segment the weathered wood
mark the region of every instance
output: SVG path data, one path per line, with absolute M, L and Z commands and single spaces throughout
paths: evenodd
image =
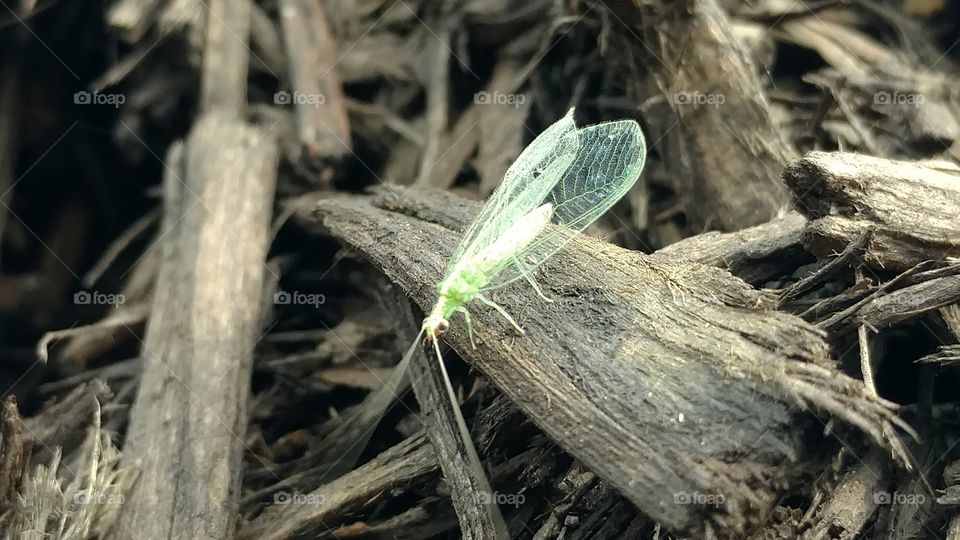
M 137 530 L 146 538 L 232 538 L 237 505 L 252 349 L 259 334 L 263 274 L 276 173 L 277 150 L 275 141 L 265 132 L 234 119 L 212 114 L 203 116 L 188 137 L 184 166 L 168 162 L 168 204 L 162 234 L 162 256 L 153 307 L 142 351 L 144 369 L 124 448 L 124 461 L 141 463 L 141 477 L 122 508 L 118 530 Z
M 847 267 L 852 266 L 858 261 L 862 251 L 869 239 L 870 231 L 865 231 L 859 238 L 852 242 L 836 257 L 829 260 L 812 274 L 799 280 L 781 292 L 778 302 L 779 307 L 811 290 Z
M 865 325 L 874 329 L 883 329 L 960 301 L 960 276 L 952 276 L 932 280 L 898 290 L 874 299 L 859 310 L 858 319 Z
M 854 317 L 862 307 L 879 296 L 904 284 L 908 278 L 919 273 L 923 267 L 919 266 L 907 270 L 890 280 L 869 289 L 865 295 L 844 295 L 848 300 L 852 297 L 858 298 L 852 304 L 837 312 L 833 312 L 827 317 L 817 322 L 817 326 L 836 336 L 856 328 Z M 819 305 L 812 308 L 814 312 Z M 809 314 L 805 312 L 805 316 Z
M 32 442 L 35 453 L 33 461 L 37 463 L 48 463 L 57 448 L 73 447 L 82 440 L 91 418 L 102 405 L 111 399 L 112 393 L 102 380 L 95 379 L 87 383 L 78 385 L 65 396 L 45 408 L 42 413 L 24 420 L 24 438 Z
M 450 142 L 445 140 L 449 120 L 450 64 L 452 53 L 451 48 L 452 31 L 451 26 L 453 22 L 444 9 L 451 4 L 447 2 L 439 2 L 436 11 L 440 12 L 438 17 L 426 24 L 424 30 L 430 33 L 434 39 L 428 39 L 429 58 L 428 62 L 431 67 L 426 84 L 427 88 L 425 124 L 426 132 L 424 139 L 426 143 L 420 160 L 418 177 L 415 184 L 422 187 L 438 187 L 433 179 L 432 172 L 441 155 L 444 146 Z
M 246 95 L 249 60 L 249 38 L 251 19 L 251 6 L 249 1 L 223 0 L 210 0 L 207 4 L 206 28 L 200 94 L 200 107 L 203 112 L 219 111 L 223 114 L 239 118 L 246 104 Z
M 728 17 L 715 0 L 699 0 L 646 2 L 621 0 L 610 5 L 620 20 L 631 26 L 631 31 L 620 34 L 624 47 L 636 47 L 638 57 L 646 58 L 657 87 L 673 113 L 647 118 L 657 124 L 651 128 L 665 137 L 657 146 L 670 175 L 676 178 L 682 205 L 694 227 L 733 231 L 768 221 L 788 207 L 789 195 L 779 178 L 780 170 L 796 154 L 773 121 L 756 68 L 751 62 L 749 54 L 736 36 Z M 637 44 L 637 35 L 643 36 L 644 44 Z M 637 91 L 637 95 L 649 95 L 648 91 Z M 642 24 L 631 24 L 639 19 Z
M 904 270 L 926 260 L 939 260 L 960 256 L 960 167 L 946 162 L 919 161 L 913 162 L 890 160 L 851 153 L 833 152 L 811 152 L 789 165 L 783 173 L 784 180 L 793 191 L 797 208 L 811 219 L 804 234 L 804 245 L 821 258 L 840 251 L 867 229 L 874 229 L 862 261 L 875 269 Z
M 792 212 L 782 218 L 732 233 L 709 232 L 685 239 L 658 250 L 655 255 L 659 257 L 674 257 L 726 269 L 736 276 L 752 284 L 760 284 L 774 276 L 789 272 L 807 257 L 801 245 L 801 234 L 807 220 L 799 214 Z
M 288 70 L 291 81 L 291 92 L 276 95 L 285 97 L 282 104 L 293 103 L 300 142 L 308 158 L 336 159 L 350 153 L 350 132 L 342 86 L 337 70 L 337 50 L 324 13 L 323 4 L 311 0 L 280 0 L 279 5 L 281 22 L 288 60 Z
M 671 528 L 701 531 L 719 526 L 730 531 L 742 530 L 751 520 L 749 509 L 772 503 L 777 488 L 795 472 L 789 463 L 803 453 L 795 431 L 805 424 L 803 414 L 791 408 L 798 403 L 834 414 L 883 442 L 882 421 L 895 421 L 887 402 L 867 395 L 861 382 L 846 377 L 833 366 L 820 333 L 796 317 L 762 308 L 771 301 L 724 271 L 696 264 L 648 257 L 583 236 L 548 262 L 537 277 L 546 294 L 556 299 L 553 305 L 535 302 L 521 285 L 498 290 L 494 297 L 528 332 L 518 337 L 497 314 L 471 304 L 478 349 L 471 349 L 462 321 L 456 320 L 446 340 L 486 375 L 549 436 L 619 490 L 645 513 Z M 372 201 L 360 198 L 330 199 L 318 202 L 313 216 L 300 217 L 360 251 L 426 311 L 435 301 L 434 286 L 459 235 L 435 223 L 462 230 L 477 207 L 447 194 L 409 190 L 402 195 L 388 190 Z M 722 494 L 723 508 L 710 505 Z
M 436 473 L 437 464 L 432 447 L 422 433 L 402 442 L 350 473 L 308 494 L 297 494 L 299 498 L 304 498 L 310 504 L 293 504 L 297 500 L 292 498 L 289 504 L 275 504 L 249 524 L 242 528 L 238 537 L 241 540 L 281 540 L 322 531 L 330 531 L 333 524 L 328 525 L 323 522 L 350 507 L 362 504 L 390 489 L 403 487 Z
M 287 69 L 284 44 L 278 28 L 261 6 L 251 0 L 247 1 L 251 1 L 251 70 L 260 69 L 282 80 L 286 77 Z
M 960 303 L 940 309 L 940 314 L 947 326 L 958 342 L 960 342 Z
M 960 365 L 960 344 L 954 344 L 952 345 L 943 345 L 934 353 L 932 353 L 921 358 L 918 362 L 931 363 L 947 366 L 955 366 Z
M 827 500 L 816 510 L 812 527 L 804 533 L 803 540 L 810 540 L 826 538 L 836 538 L 840 540 L 851 540 L 861 533 L 868 520 L 873 516 L 879 506 L 880 496 L 885 486 L 884 479 L 891 470 L 888 462 L 879 450 L 874 450 L 865 456 L 852 470 L 848 471 L 827 496 Z
M 24 426 L 18 410 L 16 399 L 13 395 L 7 395 L 0 405 L 0 517 L 5 514 L 19 491 L 31 462 L 31 449 L 33 445 L 29 439 L 25 440 L 23 432 Z
M 506 524 L 496 504 L 494 494 L 459 408 L 459 400 L 447 390 L 449 380 L 447 372 L 437 359 L 431 347 L 427 346 L 425 355 L 423 347 L 418 347 L 410 365 L 410 380 L 422 410 L 426 412 L 424 420 L 429 438 L 437 456 L 444 478 L 451 488 L 451 499 L 456 510 L 463 539 L 503 538 L 509 536 Z M 394 298 L 393 303 L 410 335 L 416 335 L 420 325 L 406 299 Z M 403 296 L 397 290 L 394 296 Z
M 430 186 L 441 188 L 450 188 L 454 183 L 457 176 L 477 148 L 484 130 L 482 124 L 484 119 L 502 113 L 505 106 L 496 107 L 491 105 L 493 95 L 516 92 L 516 79 L 520 74 L 518 64 L 508 60 L 500 60 L 495 67 L 490 79 L 467 108 L 448 129 L 442 140 L 443 148 L 435 162 L 431 163 Z M 492 164 L 486 164 L 481 167 L 482 187 L 488 195 L 498 185 L 502 175 L 493 182 L 489 176 L 482 173 Z M 522 109 L 513 113 L 523 115 L 525 111 Z M 481 157 L 489 158 L 481 149 Z M 501 135 L 505 139 L 510 139 L 511 135 Z M 478 99 L 477 96 L 487 96 L 487 99 Z M 520 134 L 521 140 L 526 134 Z

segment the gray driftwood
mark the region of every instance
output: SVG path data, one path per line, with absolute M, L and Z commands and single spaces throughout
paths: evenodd
M 582 236 L 548 262 L 536 275 L 546 294 L 557 300 L 550 305 L 538 300 L 521 284 L 498 290 L 493 297 L 527 330 L 521 337 L 495 312 L 471 304 L 478 349 L 471 349 L 462 320 L 456 318 L 446 340 L 471 364 L 479 369 L 549 436 L 625 495 L 645 513 L 672 529 L 737 535 L 753 520 L 757 510 L 773 503 L 777 492 L 796 472 L 791 463 L 803 454 L 797 435 L 813 423 L 800 409 L 809 407 L 836 415 L 883 441 L 881 422 L 895 419 L 888 403 L 866 394 L 862 383 L 843 375 L 834 367 L 820 332 L 798 318 L 762 307 L 771 300 L 725 271 L 700 264 L 653 258 Z M 424 310 L 431 308 L 445 261 L 477 206 L 444 193 L 384 190 L 377 198 L 350 197 L 321 200 L 303 220 L 360 252 L 397 284 Z
M 142 349 L 143 370 L 123 451 L 124 466 L 139 464 L 140 478 L 125 501 L 115 526 L 114 538 L 124 538 L 124 531 L 136 531 L 144 538 L 232 538 L 237 513 L 253 348 L 260 334 L 263 284 L 278 157 L 277 145 L 270 133 L 239 119 L 246 95 L 245 79 L 237 75 L 248 72 L 246 33 L 231 36 L 232 25 L 243 31 L 249 27 L 249 3 L 214 0 L 208 4 L 207 48 L 201 78 L 236 82 L 232 87 L 221 82 L 203 82 L 202 112 L 184 144 L 173 144 L 167 164 L 163 225 L 159 236 L 161 255 L 152 309 Z
M 261 293 L 277 156 L 276 144 L 263 130 L 217 115 L 207 115 L 198 122 L 187 141 L 184 186 L 177 177 L 168 179 L 179 187 L 163 232 L 163 254 L 152 312 L 143 347 L 144 369 L 124 450 L 124 460 L 141 462 L 141 477 L 123 506 L 117 530 L 136 530 L 151 538 L 230 538 L 236 513 L 252 352 L 260 327 Z M 177 163 L 169 164 L 177 172 Z
M 909 268 L 923 261 L 960 256 L 960 167 L 950 163 L 926 161 L 911 162 L 890 160 L 852 153 L 832 152 L 812 152 L 791 163 L 783 173 L 784 180 L 793 191 L 797 208 L 811 219 L 804 235 L 804 244 L 813 254 L 823 257 L 839 252 L 867 229 L 874 229 L 862 261 L 873 267 L 896 271 Z

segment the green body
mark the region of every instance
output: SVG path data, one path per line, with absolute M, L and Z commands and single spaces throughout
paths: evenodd
M 464 313 L 468 326 L 468 331 L 472 332 L 469 313 L 463 305 L 475 298 L 479 298 L 489 305 L 493 303 L 483 298 L 480 293 L 491 281 L 504 265 L 514 261 L 540 234 L 550 221 L 553 211 L 552 203 L 546 203 L 518 219 L 509 227 L 501 237 L 473 255 L 464 259 L 453 266 L 448 275 L 438 286 L 439 298 L 430 315 L 425 319 L 423 327 L 427 336 L 435 336 L 447 328 L 449 317 L 457 311 Z M 516 326 L 515 321 L 508 317 L 511 323 Z M 501 313 L 506 313 L 496 306 Z

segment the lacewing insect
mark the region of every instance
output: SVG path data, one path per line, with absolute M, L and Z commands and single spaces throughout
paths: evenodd
M 535 269 L 606 211 L 629 190 L 640 175 L 646 156 L 645 140 L 639 125 L 634 120 L 623 120 L 576 128 L 572 108 L 564 117 L 550 126 L 531 143 L 508 169 L 502 182 L 478 214 L 449 260 L 445 274 L 437 287 L 438 299 L 401 363 L 409 362 L 422 334 L 432 343 L 447 395 L 470 466 L 485 483 L 482 466 L 473 445 L 442 359 L 438 337 L 450 327 L 449 318 L 456 313 L 463 314 L 472 345 L 472 319 L 465 305 L 475 299 L 494 309 L 522 334 L 522 328 L 503 308 L 487 298 L 484 294 L 522 278 L 529 282 L 539 296 L 549 302 L 533 277 Z M 498 508 L 491 504 L 491 515 L 500 534 L 505 534 L 506 528 Z
M 449 319 L 455 313 L 463 314 L 472 343 L 472 320 L 465 304 L 475 299 L 498 311 L 521 335 L 524 331 L 507 312 L 483 294 L 522 278 L 528 281 L 539 296 L 549 302 L 533 278 L 535 269 L 606 211 L 629 190 L 639 177 L 646 155 L 645 139 L 637 122 L 630 120 L 608 122 L 581 128 L 575 126 L 572 108 L 564 117 L 549 127 L 524 150 L 506 173 L 504 179 L 477 216 L 450 259 L 444 276 L 438 286 L 439 299 L 423 323 L 421 331 L 432 342 L 449 328 Z
M 522 328 L 503 308 L 487 298 L 485 294 L 522 278 L 529 282 L 540 297 L 550 302 L 533 278 L 534 270 L 605 212 L 630 189 L 639 176 L 645 161 L 646 149 L 644 137 L 638 124 L 632 120 L 623 120 L 576 128 L 572 108 L 565 116 L 550 126 L 531 143 L 508 169 L 500 186 L 496 189 L 466 232 L 463 239 L 450 258 L 444 275 L 437 288 L 439 298 L 391 377 L 365 408 L 370 419 L 382 416 L 406 380 L 406 373 L 423 335 L 432 344 L 447 398 L 445 406 L 451 410 L 476 488 L 489 489 L 483 467 L 474 447 L 443 361 L 438 337 L 450 327 L 449 318 L 456 313 L 463 314 L 472 345 L 472 320 L 466 305 L 475 299 L 494 309 L 522 334 Z M 336 455 L 354 453 L 364 447 L 374 430 L 361 421 L 356 438 L 347 437 L 337 447 Z M 498 537 L 508 537 L 507 527 L 496 503 L 488 496 L 485 500 Z

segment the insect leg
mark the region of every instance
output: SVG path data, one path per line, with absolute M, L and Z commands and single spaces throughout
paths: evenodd
M 506 318 L 515 329 L 521 334 L 525 334 L 525 332 L 517 323 L 502 307 L 486 298 L 481 294 L 477 294 L 475 297 L 488 306 L 493 308 L 505 318 Z
M 538 285 L 533 276 L 519 260 L 514 257 L 514 262 L 519 272 L 530 284 L 542 299 L 549 303 L 554 303 L 553 299 L 546 296 Z
M 454 312 L 461 312 L 464 316 L 465 321 L 468 334 L 472 347 L 476 350 L 476 345 L 473 337 L 472 330 L 472 321 L 471 316 L 468 310 L 462 306 L 459 306 Z

